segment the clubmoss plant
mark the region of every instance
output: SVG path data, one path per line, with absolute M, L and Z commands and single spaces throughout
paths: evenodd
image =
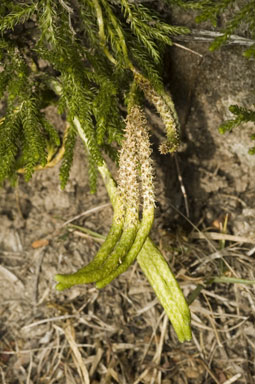
M 0 96 L 4 104 L 5 114 L 0 123 L 0 184 L 7 178 L 14 182 L 21 173 L 28 182 L 36 170 L 49 167 L 61 161 L 60 174 L 60 187 L 64 188 L 68 180 L 75 150 L 76 140 L 82 139 L 89 166 L 90 188 L 95 192 L 97 176 L 101 174 L 114 209 L 113 221 L 106 240 L 91 262 L 74 273 L 56 275 L 58 291 L 69 288 L 76 284 L 95 283 L 98 288 L 102 288 L 127 269 L 136 258 L 171 320 L 180 341 L 191 339 L 189 310 L 181 290 L 166 262 L 149 238 L 154 216 L 154 203 L 153 172 L 148 127 L 143 107 L 144 99 L 154 106 L 165 125 L 166 139 L 160 146 L 161 153 L 174 153 L 179 146 L 179 123 L 171 97 L 164 88 L 160 75 L 161 60 L 165 46 L 172 44 L 172 36 L 188 32 L 187 28 L 171 25 L 158 15 L 152 2 L 121 0 L 34 0 L 2 0 L 0 6 Z M 66 121 L 66 133 L 58 132 L 46 118 L 45 108 L 54 104 Z M 119 165 L 117 184 L 113 180 L 105 160 L 105 154 Z M 202 9 L 198 2 L 162 0 L 164 4 L 177 4 L 181 6 Z
M 138 231 L 136 243 L 130 256 L 126 255 L 128 263 L 124 264 L 126 261 L 118 267 L 121 268 L 120 273 L 124 272 L 130 264 L 130 259 L 133 255 L 137 256 L 138 263 L 148 279 L 156 294 L 160 302 L 164 308 L 175 330 L 180 342 L 191 340 L 190 315 L 190 311 L 179 285 L 167 263 L 162 255 L 149 238 L 146 232 Z M 105 162 L 98 168 L 104 182 L 115 213 L 119 211 L 118 199 L 120 195 L 117 187 Z M 58 275 L 55 277 L 57 281 L 60 281 L 60 290 L 68 288 L 73 285 L 78 283 L 75 274 L 71 274 L 70 279 L 65 275 Z M 106 275 L 105 279 L 96 283 L 99 288 L 103 287 L 119 274 L 115 275 L 117 269 L 110 274 L 105 270 Z M 87 141 L 78 119 L 76 117 L 74 121 L 81 138 L 87 147 Z M 150 208 L 154 199 L 151 191 L 144 199 L 144 208 Z M 143 217 L 146 226 L 146 230 L 149 231 L 150 220 Z M 150 180 L 149 187 L 151 184 L 152 171 L 148 172 Z M 137 243 L 139 247 L 143 244 L 137 255 Z M 151 163 L 148 168 L 151 169 Z
M 171 321 L 180 341 L 191 340 L 189 308 L 177 282 L 162 255 L 149 238 L 154 216 L 153 168 L 147 123 L 143 108 L 143 97 L 156 108 L 165 126 L 166 140 L 159 146 L 162 154 L 173 153 L 178 149 L 180 127 L 172 98 L 164 88 L 160 73 L 161 59 L 165 45 L 172 45 L 172 36 L 189 32 L 187 28 L 170 25 L 157 14 L 154 2 L 123 0 L 2 0 L 0 4 L 0 97 L 3 102 L 5 114 L 0 121 L 0 184 L 7 178 L 14 183 L 19 174 L 23 174 L 26 181 L 30 180 L 35 171 L 53 166 L 61 160 L 60 181 L 62 189 L 67 184 L 72 164 L 76 140 L 82 140 L 88 162 L 91 191 L 95 192 L 98 173 L 102 176 L 114 210 L 112 225 L 105 241 L 91 262 L 74 273 L 55 275 L 58 290 L 69 288 L 76 284 L 95 283 L 98 288 L 102 288 L 123 272 L 137 259 Z M 211 48 L 218 48 L 244 21 L 249 27 L 253 38 L 255 33 L 254 15 L 255 1 L 221 0 L 186 1 L 182 0 L 161 0 L 165 6 L 181 6 L 184 10 L 195 9 L 198 13 L 197 21 L 211 20 L 215 26 L 220 14 L 225 10 L 233 10 L 221 37 L 215 40 Z M 221 127 L 222 133 L 243 122 L 255 121 L 253 110 L 231 106 L 235 118 Z M 46 118 L 45 108 L 54 104 L 67 122 L 65 133 L 58 132 Z M 104 159 L 106 154 L 120 166 L 116 185 Z M 255 56 L 255 45 L 243 53 L 250 59 Z M 255 153 L 254 146 L 249 153 Z

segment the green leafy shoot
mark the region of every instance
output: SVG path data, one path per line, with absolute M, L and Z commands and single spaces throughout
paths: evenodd
M 236 105 L 231 105 L 229 109 L 231 113 L 235 116 L 235 118 L 227 121 L 222 124 L 219 128 L 219 133 L 223 134 L 230 131 L 236 127 L 241 125 L 242 124 L 247 123 L 251 123 L 255 124 L 255 111 L 250 109 L 243 108 Z M 254 155 L 255 153 L 255 146 L 249 149 L 249 154 Z M 255 135 L 251 135 L 251 140 L 255 140 Z
M 8 30 L 13 30 L 16 25 L 18 24 L 22 24 L 29 19 L 30 19 L 33 14 L 37 9 L 38 1 L 34 1 L 29 3 L 15 4 L 14 3 L 14 2 L 9 1 L 8 7 L 9 5 L 10 9 L 10 10 L 8 14 L 4 16 L 4 8 L 2 12 L 0 7 L 0 32 L 4 32 Z

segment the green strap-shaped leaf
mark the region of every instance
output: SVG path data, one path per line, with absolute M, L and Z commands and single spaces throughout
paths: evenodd
M 120 237 L 123 227 L 123 223 L 115 222 L 108 235 L 106 240 L 91 263 L 72 274 L 58 274 L 55 276 L 55 280 L 60 283 L 55 287 L 59 290 L 63 290 L 79 284 L 85 284 L 95 282 L 106 278 L 112 271 L 116 269 L 118 265 L 122 260 L 129 250 L 133 243 L 137 232 L 137 224 L 132 225 L 125 229 Z M 119 217 L 119 212 L 117 212 L 117 213 Z M 130 220 L 130 218 L 125 220 Z
M 140 266 L 155 292 L 159 300 L 166 312 L 174 328 L 180 342 L 189 341 L 192 337 L 190 325 L 190 311 L 180 287 L 168 265 L 162 255 L 149 238 L 148 237 L 137 259 Z
M 96 288 L 102 288 L 104 287 L 121 274 L 126 271 L 133 262 L 142 248 L 146 239 L 148 236 L 152 226 L 154 218 L 154 208 L 150 208 L 144 212 L 143 218 L 133 244 L 123 261 L 116 270 L 112 271 L 108 276 L 101 280 L 96 283 Z

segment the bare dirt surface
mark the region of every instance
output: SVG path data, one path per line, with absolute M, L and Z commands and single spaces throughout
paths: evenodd
M 58 167 L 35 173 L 31 182 L 25 184 L 21 177 L 16 190 L 7 184 L 0 191 L 0 382 L 4 384 L 75 384 L 100 383 L 143 384 L 255 383 L 255 335 L 254 328 L 255 308 L 254 285 L 219 283 L 210 284 L 208 280 L 213 276 L 221 276 L 254 280 L 255 254 L 255 194 L 254 190 L 255 158 L 247 155 L 250 129 L 239 130 L 221 137 L 216 128 L 229 115 L 228 105 L 239 103 L 250 106 L 255 100 L 252 88 L 255 78 L 254 62 L 242 59 L 240 46 L 228 46 L 215 53 L 208 53 L 208 43 L 181 43 L 202 54 L 203 58 L 175 46 L 171 51 L 171 60 L 166 59 L 166 84 L 173 94 L 182 124 L 183 149 L 176 157 L 161 157 L 157 151 L 157 142 L 161 132 L 159 120 L 152 110 L 148 110 L 148 116 L 153 129 L 154 155 L 157 166 L 157 214 L 152 236 L 176 274 L 187 298 L 196 289 L 203 288 L 191 305 L 193 337 L 192 342 L 180 344 L 153 292 L 137 264 L 100 292 L 91 285 L 76 287 L 62 293 L 54 291 L 54 273 L 74 271 L 91 259 L 100 245 L 100 240 L 64 223 L 85 212 L 86 214 L 71 222 L 105 236 L 111 223 L 112 210 L 103 183 L 99 180 L 97 195 L 90 195 L 87 172 L 82 146 L 78 144 L 70 181 L 65 191 L 60 191 L 58 179 Z M 178 178 L 182 174 L 190 216 L 188 220 L 182 191 Z M 57 126 L 62 130 L 63 123 L 55 117 Z

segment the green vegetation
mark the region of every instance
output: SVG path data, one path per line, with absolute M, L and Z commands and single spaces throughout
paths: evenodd
M 90 190 L 95 192 L 98 173 L 102 176 L 114 209 L 113 223 L 106 240 L 91 263 L 72 274 L 56 275 L 57 289 L 62 290 L 77 284 L 94 282 L 98 288 L 102 288 L 127 269 L 136 258 L 172 322 L 180 341 L 191 339 L 189 309 L 178 284 L 164 259 L 148 237 L 153 223 L 154 213 L 153 166 L 146 117 L 143 110 L 144 101 L 150 103 L 158 112 L 165 126 L 166 140 L 160 144 L 160 152 L 164 154 L 176 152 L 179 145 L 179 122 L 172 99 L 163 86 L 161 76 L 161 60 L 166 45 L 171 45 L 173 35 L 189 33 L 188 28 L 170 25 L 157 14 L 152 2 L 121 0 L 88 0 L 70 1 L 38 0 L 34 1 L 2 0 L 0 6 L 0 96 L 5 104 L 5 115 L 0 121 L 0 184 L 7 178 L 14 182 L 18 173 L 23 173 L 27 182 L 36 170 L 52 166 L 61 160 L 60 181 L 62 190 L 68 181 L 77 139 L 82 139 L 89 166 Z M 243 21 L 250 26 L 252 38 L 255 32 L 255 0 L 244 3 L 231 0 L 205 1 L 161 0 L 165 6 L 178 6 L 198 12 L 197 21 L 211 20 L 216 25 L 218 16 L 228 9 L 235 9 L 226 25 L 222 36 L 213 42 L 212 49 L 219 48 Z M 221 128 L 222 133 L 244 122 L 255 121 L 254 112 L 240 107 L 231 106 L 235 119 L 224 124 Z M 66 132 L 58 132 L 46 118 L 45 107 L 55 105 L 66 121 Z M 104 159 L 105 153 L 119 165 L 117 185 L 113 180 Z M 255 57 L 255 46 L 251 46 L 244 54 L 249 58 Z M 240 3 L 240 8 L 233 7 Z M 249 153 L 255 152 L 253 147 Z

